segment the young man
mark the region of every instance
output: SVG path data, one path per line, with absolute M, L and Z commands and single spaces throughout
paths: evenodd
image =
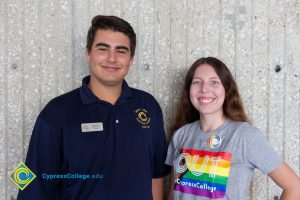
M 161 109 L 155 99 L 148 93 L 129 87 L 124 79 L 133 61 L 136 43 L 136 35 L 130 24 L 122 19 L 114 16 L 97 16 L 92 19 L 92 24 L 88 32 L 86 57 L 90 68 L 90 76 L 84 78 L 81 87 L 50 101 L 40 114 L 35 125 L 32 135 L 26 160 L 26 164 L 38 177 L 23 190 L 19 192 L 18 200 L 33 199 L 43 200 L 50 199 L 85 199 L 92 200 L 96 199 L 113 200 L 127 199 L 134 200 L 162 199 L 163 193 L 163 178 L 168 172 L 168 168 L 164 164 L 166 153 L 166 142 Z

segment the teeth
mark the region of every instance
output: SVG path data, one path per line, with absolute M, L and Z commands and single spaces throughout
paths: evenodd
M 199 98 L 198 100 L 202 103 L 209 103 L 213 101 L 215 99 L 213 98 Z

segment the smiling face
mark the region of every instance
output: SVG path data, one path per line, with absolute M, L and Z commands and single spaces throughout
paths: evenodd
M 121 32 L 117 32 L 112 30 L 101 29 L 96 32 L 94 41 L 91 50 L 86 53 L 86 58 L 89 63 L 91 76 L 90 83 L 95 87 L 99 86 L 99 84 L 102 86 L 114 86 L 121 87 L 124 78 L 128 72 L 130 64 L 132 66 L 133 58 L 131 56 L 130 42 L 127 36 Z
M 200 117 L 204 117 L 208 115 L 218 117 L 223 117 L 223 105 L 225 98 L 225 90 L 219 77 L 216 73 L 213 67 L 207 64 L 201 64 L 196 70 L 194 74 L 190 88 L 190 99 L 193 105 L 200 113 Z

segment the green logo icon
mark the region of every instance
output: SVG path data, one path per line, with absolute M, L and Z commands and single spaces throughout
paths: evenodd
M 8 177 L 22 190 L 24 190 L 36 177 L 36 175 L 22 162 L 20 162 L 18 166 L 10 173 Z

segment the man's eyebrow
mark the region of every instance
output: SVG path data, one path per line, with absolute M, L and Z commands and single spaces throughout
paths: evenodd
M 102 47 L 100 46 L 104 47 L 108 47 L 106 48 L 112 47 L 110 45 L 102 42 L 97 43 L 95 46 L 98 47 Z M 119 49 L 123 50 L 127 50 L 125 51 L 129 52 L 129 48 L 127 46 L 119 45 L 121 46 L 116 46 L 116 49 L 121 50 Z
M 116 49 L 121 50 L 119 49 L 123 50 L 127 50 L 125 51 L 129 52 L 129 48 L 126 46 L 117 46 Z
M 102 46 L 106 47 L 110 47 L 111 46 L 107 44 L 102 42 L 97 43 L 95 46 L 98 47 Z

